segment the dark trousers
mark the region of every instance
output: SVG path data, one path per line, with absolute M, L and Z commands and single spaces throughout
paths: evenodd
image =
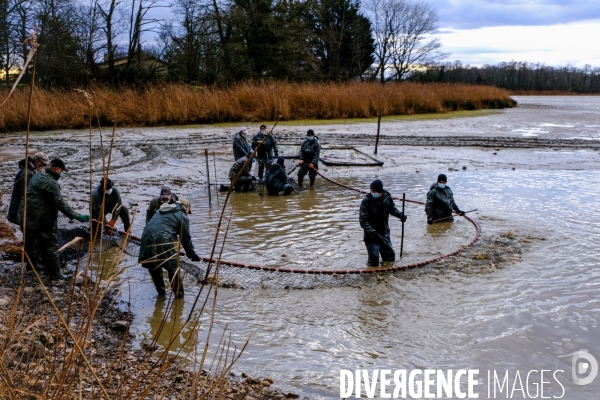
M 244 192 L 249 191 L 252 185 L 252 177 L 248 176 L 240 176 L 236 182 L 234 187 L 235 191 L 242 192 Z
M 395 261 L 395 252 L 391 246 L 392 245 L 390 236 L 386 235 L 387 242 L 379 244 L 373 243 L 365 242 L 368 254 L 368 262 L 370 266 L 379 266 L 379 255 L 381 254 L 382 261 L 386 262 L 391 261 Z
M 259 179 L 263 179 L 264 173 L 265 168 L 269 168 L 271 166 L 272 162 L 272 160 L 270 159 L 263 159 L 259 158 L 258 161 L 258 177 Z
M 51 231 L 51 232 L 32 229 L 31 228 L 26 230 L 25 247 L 25 251 L 32 263 L 31 267 L 39 269 L 37 262 L 38 261 L 38 252 L 44 262 L 46 274 L 52 274 L 60 271 L 60 261 L 58 251 L 58 239 L 55 233 Z
M 165 294 L 165 285 L 163 273 L 164 262 L 151 262 L 149 263 L 144 263 L 143 266 L 147 268 L 150 273 L 152 279 L 156 289 L 160 296 Z M 170 268 L 166 268 L 168 273 L 169 279 L 171 283 L 171 287 L 177 298 L 184 295 L 183 283 L 181 279 L 179 270 L 174 270 Z
M 302 186 L 304 177 L 305 177 L 307 173 L 308 173 L 310 181 L 310 186 L 314 186 L 316 175 L 317 177 L 317 172 L 309 167 L 309 166 L 305 164 L 301 164 L 299 168 L 298 175 L 298 185 Z M 319 169 L 318 168 L 315 164 L 315 169 Z
M 268 189 L 269 194 L 271 195 L 278 196 L 282 190 L 284 192 L 283 195 L 290 195 L 293 190 L 293 186 L 289 184 L 284 184 L 284 186 L 279 191 L 271 190 Z

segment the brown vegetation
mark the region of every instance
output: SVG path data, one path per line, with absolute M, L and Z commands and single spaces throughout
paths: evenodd
M 488 86 L 402 83 L 381 85 L 377 83 L 355 82 L 345 84 L 331 83 L 294 83 L 274 82 L 270 83 L 244 83 L 227 88 L 197 87 L 175 84 L 151 86 L 144 89 L 116 89 L 104 87 L 92 87 L 85 89 L 92 96 L 95 106 L 94 117 L 103 125 L 112 125 L 115 120 L 119 126 L 150 126 L 275 120 L 279 114 L 282 120 L 356 118 L 425 113 L 435 113 L 462 110 L 511 107 L 515 105 L 508 91 Z M 89 126 L 89 106 L 85 97 L 77 91 L 48 91 L 38 90 L 34 93 L 31 127 L 38 130 L 82 128 Z M 0 131 L 8 132 L 26 129 L 28 90 L 13 93 L 14 98 L 0 110 Z

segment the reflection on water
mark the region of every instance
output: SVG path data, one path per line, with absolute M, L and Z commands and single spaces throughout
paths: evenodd
M 169 348 L 171 354 L 176 354 L 180 349 L 182 356 L 192 352 L 195 340 L 192 334 L 194 331 L 194 326 L 191 322 L 184 327 L 183 326 L 187 318 L 187 314 L 184 315 L 184 300 L 178 299 L 171 301 L 165 296 L 161 296 L 156 299 L 153 313 L 147 320 L 150 330 L 143 334 L 144 339 L 148 342 L 154 341 L 163 349 Z

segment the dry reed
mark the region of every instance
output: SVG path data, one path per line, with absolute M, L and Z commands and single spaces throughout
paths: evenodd
M 120 126 L 152 126 L 228 122 L 244 122 L 274 120 L 280 115 L 282 120 L 368 118 L 379 115 L 405 115 L 423 113 L 435 113 L 462 110 L 511 107 L 515 104 L 506 90 L 488 86 L 406 83 L 381 85 L 377 83 L 355 82 L 345 84 L 333 83 L 304 83 L 264 82 L 239 84 L 228 88 L 200 88 L 177 84 L 149 86 L 143 89 L 118 89 L 103 87 L 89 87 L 85 89 L 93 97 L 96 109 L 94 117 L 101 125 L 110 126 L 117 120 Z M 34 94 L 31 128 L 38 130 L 84 128 L 89 126 L 89 106 L 85 98 L 75 91 L 51 91 L 37 90 Z M 0 131 L 8 132 L 22 130 L 26 127 L 27 107 L 27 91 L 16 91 L 12 101 L 0 110 Z

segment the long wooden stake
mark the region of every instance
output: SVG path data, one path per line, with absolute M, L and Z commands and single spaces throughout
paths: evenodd
M 404 221 L 402 221 L 402 234 L 401 241 L 400 254 L 400 258 L 402 258 L 403 250 L 404 231 Z M 402 206 L 402 213 L 404 216 L 405 208 L 405 193 L 403 193 Z
M 377 130 L 376 140 L 374 154 L 377 154 L 378 144 L 380 135 L 380 131 L 381 115 L 378 115 L 378 119 Z
M 209 207 L 212 208 L 211 190 L 210 185 L 210 175 L 209 164 L 208 153 L 208 149 L 205 149 L 206 170 L 207 174 L 207 181 L 208 193 L 209 203 Z

